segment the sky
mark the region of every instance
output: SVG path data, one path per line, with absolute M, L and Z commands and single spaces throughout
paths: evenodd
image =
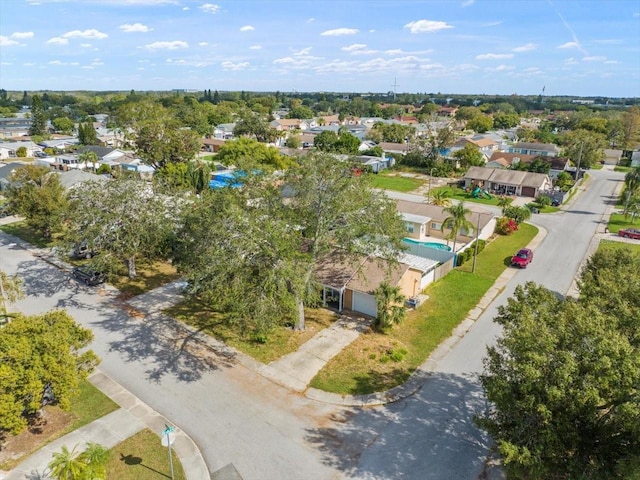
M 547 95 L 640 97 L 640 2 L 636 0 L 366 0 L 0 0 L 0 87 L 9 90 L 170 90 L 174 89 L 303 92 L 367 92 Z

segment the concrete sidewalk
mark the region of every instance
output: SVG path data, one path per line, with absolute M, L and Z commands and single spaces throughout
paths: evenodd
M 146 427 L 159 434 L 170 422 L 126 390 L 105 374 L 97 370 L 89 377 L 89 381 L 118 404 L 120 408 L 46 445 L 31 455 L 5 476 L 3 480 L 46 480 L 51 478 L 48 474 L 48 464 L 52 459 L 52 453 L 61 451 L 62 446 L 72 449 L 77 445 L 76 452 L 82 452 L 88 443 L 92 441 L 110 449 Z M 172 447 L 179 458 L 188 480 L 201 480 L 210 478 L 208 469 L 198 448 L 188 435 L 176 428 L 174 442 Z

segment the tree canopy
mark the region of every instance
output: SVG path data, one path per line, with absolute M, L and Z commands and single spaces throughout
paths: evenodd
M 578 300 L 562 299 L 544 287 L 530 283 L 517 287 L 514 296 L 501 308 L 495 321 L 503 327 L 503 336 L 489 350 L 481 380 L 490 404 L 488 411 L 477 420 L 493 437 L 509 477 L 534 479 L 599 478 L 625 478 L 625 464 L 640 464 L 640 391 L 640 316 L 640 285 L 637 280 L 640 256 L 623 249 L 610 251 L 599 251 L 588 261 L 580 277 Z
M 298 328 L 304 328 L 304 305 L 319 300 L 315 287 L 314 269 L 317 261 L 332 252 L 337 257 L 351 253 L 377 251 L 393 259 L 403 236 L 404 228 L 393 203 L 380 193 L 370 188 L 365 178 L 354 175 L 348 163 L 336 160 L 332 155 L 315 153 L 300 158 L 300 166 L 287 171 L 282 180 L 282 188 L 260 175 L 243 178 L 243 189 L 226 188 L 204 195 L 186 214 L 182 229 L 177 236 L 176 263 L 189 281 L 192 291 L 236 321 L 247 322 L 247 328 L 257 332 L 268 331 L 272 326 L 286 322 L 295 322 Z
M 87 376 L 97 364 L 98 360 L 94 353 L 86 348 L 93 338 L 91 331 L 80 326 L 65 311 L 57 310 L 40 315 L 32 316 L 16 315 L 11 322 L 0 329 L 0 431 L 18 433 L 27 426 L 27 415 L 33 414 L 42 407 L 46 387 L 50 387 L 61 409 L 69 409 L 71 398 L 78 393 L 78 382 Z

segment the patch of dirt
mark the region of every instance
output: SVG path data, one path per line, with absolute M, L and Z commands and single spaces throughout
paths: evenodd
M 72 424 L 74 417 L 73 413 L 62 411 L 59 407 L 47 406 L 42 410 L 41 415 L 34 419 L 24 431 L 17 435 L 9 435 L 0 446 L 0 468 L 10 469 L 16 466 L 19 459 L 37 450 L 50 441 L 60 436 L 62 432 Z

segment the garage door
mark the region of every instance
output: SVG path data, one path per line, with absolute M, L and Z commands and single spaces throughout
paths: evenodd
M 377 306 L 375 296 L 353 291 L 353 310 L 373 317 L 377 317 Z
M 533 197 L 535 197 L 535 188 L 533 187 L 522 187 L 522 196 Z

